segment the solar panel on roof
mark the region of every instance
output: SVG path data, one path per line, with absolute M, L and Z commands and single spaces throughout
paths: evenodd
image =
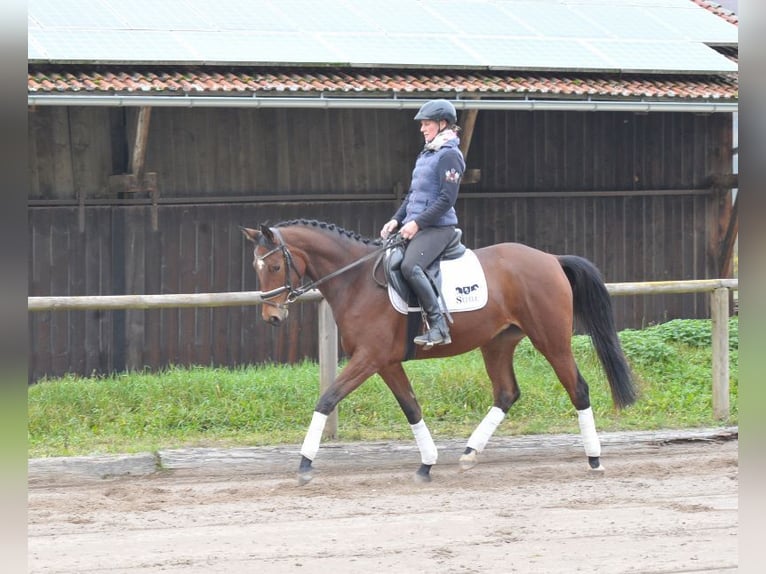
M 342 3 L 309 1 L 303 0 L 281 0 L 273 5 L 281 20 L 291 23 L 297 30 L 334 33 L 342 32 L 355 33 L 365 33 L 380 32 L 379 28 L 373 20 L 366 17 L 365 10 L 356 11 L 352 9 L 353 3 L 348 6 Z
M 325 34 L 319 35 L 342 56 L 340 61 L 358 65 L 397 65 L 410 66 L 421 65 L 445 67 L 450 66 L 480 66 L 481 64 L 473 55 L 456 42 L 446 39 L 423 35 L 399 34 L 385 34 L 380 33 L 360 35 L 333 35 Z
M 443 21 L 445 26 L 459 34 L 506 35 L 514 36 L 531 34 L 532 30 L 517 19 L 506 13 L 495 3 L 468 3 L 461 0 L 453 0 L 436 5 L 426 4 L 425 8 Z
M 688 7 L 689 0 L 564 0 L 569 6 L 582 5 L 607 6 L 636 6 L 639 2 L 641 6 L 652 8 L 671 8 Z
M 207 32 L 187 32 L 178 34 L 185 42 L 194 47 L 200 61 L 205 62 L 234 63 L 248 63 L 252 62 L 271 63 L 287 62 L 304 64 L 322 62 L 341 62 L 339 53 L 329 47 L 317 35 L 300 32 L 290 32 L 262 33 L 247 31 L 228 31 L 225 42 L 220 42 L 220 35 Z
M 41 48 L 39 44 L 35 39 L 31 32 L 28 35 L 28 59 L 37 59 L 41 60 L 46 58 L 45 51 Z
M 115 11 L 119 11 L 122 18 L 126 23 L 128 29 L 143 30 L 173 31 L 178 30 L 211 30 L 211 24 L 203 18 L 196 8 L 195 3 L 188 0 L 128 0 L 129 10 L 120 8 L 121 3 L 112 1 L 111 5 Z
M 612 37 L 626 39 L 687 40 L 709 43 L 729 43 L 736 44 L 738 35 L 737 28 L 711 13 L 693 8 L 694 4 L 685 0 L 693 9 L 667 9 L 659 13 L 642 4 L 631 6 L 576 6 L 573 10 L 590 19 L 598 19 L 610 32 Z
M 737 45 L 737 27 L 686 0 L 398 0 L 363 5 L 351 0 L 214 0 L 132 0 L 28 0 L 29 61 L 151 63 L 319 64 L 508 68 L 558 70 L 625 70 L 663 72 L 690 71 L 716 73 L 736 70 L 736 65 L 702 43 Z
M 575 39 L 553 39 L 538 38 L 510 39 L 478 37 L 469 39 L 469 46 L 481 59 L 485 66 L 497 68 L 539 69 L 543 70 L 568 69 L 587 69 L 602 70 L 610 67 L 609 62 L 590 49 L 583 43 Z
M 241 30 L 271 32 L 293 32 L 297 31 L 293 23 L 282 19 L 274 7 L 276 3 L 272 0 L 223 0 L 223 2 L 193 2 L 194 9 L 199 14 L 201 19 L 209 25 L 211 30 Z
M 714 50 L 701 44 L 693 44 L 682 42 L 668 42 L 662 43 L 652 42 L 596 40 L 587 43 L 599 50 L 608 59 L 612 61 L 613 66 L 622 71 L 659 71 L 685 73 L 697 72 L 702 73 L 708 70 L 715 69 L 721 72 L 737 72 L 737 65 Z
M 662 40 L 673 40 L 678 39 L 673 32 L 661 25 L 650 16 L 651 11 L 644 10 L 639 4 L 631 6 L 580 6 L 572 7 L 573 12 L 579 13 L 581 17 L 597 21 L 608 32 L 608 36 L 612 38 L 629 39 Z
M 78 28 L 101 29 L 118 29 L 126 27 L 126 23 L 118 11 L 113 10 L 109 4 L 84 0 L 28 0 L 28 14 L 33 16 L 38 23 L 44 28 Z
M 536 34 L 540 36 L 570 37 L 579 38 L 604 36 L 604 30 L 593 21 L 582 17 L 572 10 L 565 4 L 545 2 L 505 2 L 500 5 L 502 10 L 521 21 Z
M 190 47 L 183 44 L 171 33 L 152 31 L 122 31 L 114 30 L 104 31 L 92 30 L 87 34 L 74 34 L 68 30 L 37 30 L 29 32 L 29 36 L 39 44 L 45 54 L 45 60 L 83 62 L 144 62 L 151 61 L 159 53 L 163 54 L 163 59 L 170 61 L 199 61 L 199 57 Z
M 445 22 L 433 13 L 441 14 L 445 10 L 438 8 L 438 2 L 413 2 L 409 0 L 385 0 L 387 1 L 365 4 L 365 13 L 368 18 L 373 21 L 380 30 L 389 33 L 410 34 L 433 34 L 442 33 L 445 37 L 453 34 L 452 30 L 443 30 Z M 427 4 L 433 4 L 433 11 L 426 8 Z
M 738 40 L 738 28 L 712 13 L 706 10 L 684 9 L 664 11 L 662 15 L 662 25 L 674 31 L 675 38 L 703 42 L 709 44 L 736 44 Z M 652 14 L 656 21 L 658 16 Z

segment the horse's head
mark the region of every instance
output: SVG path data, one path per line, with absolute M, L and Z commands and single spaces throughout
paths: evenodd
M 299 269 L 300 262 L 295 261 L 289 248 L 280 235 L 266 225 L 260 225 L 259 229 L 240 227 L 246 238 L 254 244 L 254 254 L 253 265 L 259 281 L 261 291 L 265 293 L 275 291 L 275 295 L 269 297 L 262 306 L 262 318 L 273 326 L 279 326 L 288 316 L 287 302 L 292 289 L 296 288 L 300 283 L 304 269 Z

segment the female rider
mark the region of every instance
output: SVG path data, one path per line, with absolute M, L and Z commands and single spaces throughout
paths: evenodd
M 420 121 L 420 129 L 425 141 L 424 147 L 416 159 L 409 191 L 403 202 L 390 221 L 382 227 L 380 234 L 384 239 L 398 229 L 401 236 L 408 241 L 401 267 L 402 275 L 416 295 L 428 319 L 428 331 L 414 339 L 414 343 L 429 348 L 435 345 L 451 343 L 448 326 L 440 306 L 436 290 L 425 271 L 440 255 L 453 237 L 458 220 L 454 207 L 458 195 L 459 185 L 465 169 L 465 163 L 459 144 L 456 110 L 452 103 L 442 98 L 425 103 L 419 110 L 414 119 Z

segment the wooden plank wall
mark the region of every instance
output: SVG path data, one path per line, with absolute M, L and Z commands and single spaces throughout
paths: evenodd
M 311 193 L 358 193 L 390 191 L 395 183 L 408 181 L 412 162 L 420 146 L 419 134 L 409 112 L 360 112 L 356 110 L 250 110 L 246 109 L 176 110 L 156 109 L 153 114 L 147 157 L 147 171 L 157 171 L 163 197 L 207 197 L 221 195 L 258 195 L 278 193 L 287 200 L 291 195 Z M 173 134 L 169 140 L 154 134 Z
M 158 172 L 160 184 L 159 229 L 153 231 L 148 199 L 123 202 L 108 197 L 108 176 L 128 170 L 127 139 L 136 116 L 133 110 L 42 108 L 29 114 L 29 211 L 30 295 L 67 295 L 257 290 L 249 253 L 237 226 L 302 217 L 329 221 L 373 237 L 398 204 L 397 191 L 405 190 L 420 140 L 410 112 L 373 111 L 209 110 L 153 110 L 146 170 Z M 725 115 L 532 112 L 480 112 L 467 165 L 481 170 L 481 182 L 462 187 L 458 210 L 467 246 L 475 248 L 503 241 L 518 241 L 555 253 L 575 253 L 595 261 L 609 282 L 717 278 L 717 227 L 729 204 L 726 197 L 708 190 L 707 177 L 731 167 L 730 117 Z M 297 361 L 316 356 L 316 305 L 296 305 L 286 326 L 275 330 L 259 320 L 259 308 L 30 313 L 30 380 L 71 371 L 84 374 L 176 364 L 222 364 Z M 614 299 L 619 328 L 636 327 L 673 318 L 708 316 L 706 296 L 666 295 Z M 85 200 L 85 228 L 78 228 L 78 199 L 82 193 Z M 667 190 L 646 195 L 641 190 Z

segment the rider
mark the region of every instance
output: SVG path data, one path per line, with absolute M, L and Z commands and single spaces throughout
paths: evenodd
M 414 119 L 420 121 L 420 131 L 425 141 L 424 147 L 418 156 L 412 173 L 410 189 L 403 202 L 390 221 L 382 227 L 380 234 L 384 239 L 398 228 L 401 236 L 408 241 L 401 267 L 402 275 L 417 296 L 428 320 L 428 331 L 414 339 L 414 343 L 429 348 L 434 345 L 451 343 L 447 322 L 441 309 L 435 288 L 425 271 L 440 255 L 453 237 L 458 220 L 454 207 L 458 195 L 459 185 L 465 169 L 465 162 L 459 147 L 457 116 L 454 105 L 446 100 L 437 98 L 422 105 Z

